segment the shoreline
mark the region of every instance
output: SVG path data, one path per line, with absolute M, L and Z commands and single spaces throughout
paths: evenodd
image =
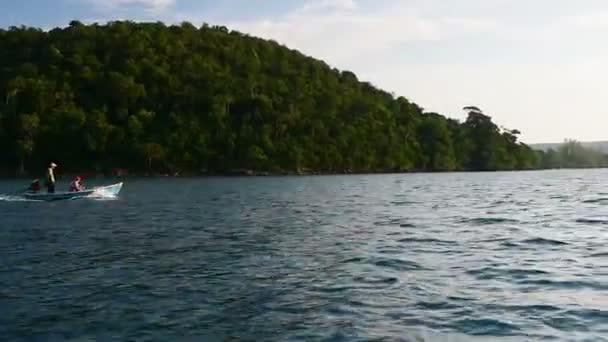
M 341 172 L 307 171 L 293 172 L 295 171 L 277 172 L 273 172 L 246 170 L 238 170 L 226 172 L 191 172 L 175 173 L 171 174 L 158 172 L 152 173 L 143 172 L 111 173 L 87 172 L 56 172 L 56 179 L 71 179 L 78 175 L 83 176 L 83 178 L 121 178 L 125 179 L 134 178 L 224 178 L 257 177 L 297 177 L 314 176 L 379 175 L 432 174 L 471 173 L 523 172 L 538 171 L 561 170 L 583 170 L 604 169 L 607 167 L 582 167 L 580 168 L 558 168 L 503 170 L 462 170 L 440 171 L 422 171 L 418 170 L 406 171 L 363 171 L 359 172 L 355 171 Z M 7 174 L 0 174 L 0 179 L 4 180 L 17 179 L 33 180 L 37 178 L 42 181 L 44 177 L 37 177 L 33 175 L 12 176 Z

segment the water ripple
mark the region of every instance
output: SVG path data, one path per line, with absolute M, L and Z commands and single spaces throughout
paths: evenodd
M 518 326 L 507 322 L 495 319 L 487 319 L 465 319 L 459 320 L 452 324 L 453 328 L 461 332 L 472 335 L 480 335 L 503 336 L 512 336 L 520 330 Z
M 404 260 L 393 258 L 384 258 L 378 257 L 380 258 L 373 258 L 369 260 L 369 263 L 379 267 L 392 269 L 398 271 L 420 270 L 425 269 L 417 263 L 412 261 Z
M 576 221 L 577 223 L 592 224 L 603 225 L 607 225 L 608 223 L 608 219 L 577 219 Z
M 401 243 L 421 244 L 450 245 L 455 245 L 456 243 L 457 242 L 437 239 L 431 238 L 419 238 L 412 237 L 408 238 L 404 238 L 397 241 Z
M 555 246 L 567 245 L 568 243 L 563 241 L 545 238 L 532 238 L 530 239 L 522 240 L 521 243 L 526 244 L 542 245 Z
M 7 340 L 306 340 L 450 341 L 537 340 L 608 341 L 608 239 L 605 216 L 608 170 L 544 171 L 538 172 L 426 174 L 312 177 L 141 179 L 128 180 L 128 190 L 114 201 L 71 201 L 63 203 L 16 202 L 10 197 L 0 197 L 0 254 L 0 306 L 0 335 Z M 0 180 L 0 193 L 8 193 L 21 184 Z
M 469 218 L 461 220 L 459 223 L 468 223 L 476 225 L 491 225 L 505 223 L 517 223 L 518 221 L 514 219 L 503 218 L 489 217 L 477 217 L 475 218 Z
M 608 283 L 588 281 L 561 280 L 543 279 L 523 279 L 518 282 L 519 284 L 524 285 L 537 285 L 541 286 L 546 289 L 550 289 L 554 288 L 561 289 L 582 289 L 586 288 L 603 291 L 608 290 Z

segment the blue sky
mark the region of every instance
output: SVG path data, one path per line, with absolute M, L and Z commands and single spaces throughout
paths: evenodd
M 384 89 L 409 98 L 428 110 L 461 119 L 465 117 L 460 108 L 466 105 L 478 105 L 503 126 L 520 129 L 525 142 L 561 141 L 566 138 L 585 140 L 608 139 L 608 113 L 603 104 L 604 88 L 608 75 L 608 47 L 604 42 L 608 34 L 608 1 L 600 0 L 283 0 L 32 0 L 8 1 L 0 3 L 0 26 L 25 25 L 47 28 L 67 25 L 72 18 L 87 22 L 126 19 L 140 21 L 191 22 L 197 26 L 202 23 L 219 24 L 258 36 L 274 39 L 288 46 L 325 61 L 338 68 L 352 70 L 363 80 L 367 80 Z

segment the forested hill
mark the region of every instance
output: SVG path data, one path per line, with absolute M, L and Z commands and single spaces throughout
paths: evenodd
M 74 21 L 66 27 L 46 31 L 25 27 L 0 30 L 0 141 L 2 148 L 0 168 L 6 172 L 42 170 L 49 159 L 60 163 L 63 171 L 76 170 L 107 171 L 116 167 L 134 171 L 174 172 L 224 172 L 237 169 L 276 172 L 312 171 L 327 172 L 425 171 L 526 169 L 537 167 L 537 156 L 529 147 L 517 141 L 517 131 L 501 129 L 476 107 L 466 107 L 470 115 L 464 123 L 433 113 L 425 113 L 422 108 L 403 97 L 397 97 L 359 80 L 352 72 L 342 71 L 271 41 L 256 38 L 221 27 L 204 25 L 198 28 L 188 23 L 172 26 L 156 23 L 111 22 L 104 25 L 87 25 Z

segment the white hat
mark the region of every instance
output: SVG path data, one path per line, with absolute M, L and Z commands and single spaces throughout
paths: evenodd
M 58 165 L 53 162 L 51 162 L 50 166 L 53 167 L 57 167 Z

